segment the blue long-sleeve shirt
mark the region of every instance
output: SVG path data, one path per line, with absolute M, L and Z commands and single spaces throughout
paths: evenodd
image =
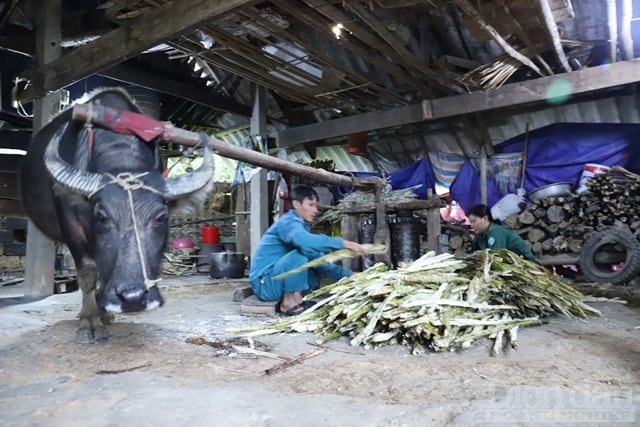
M 265 232 L 253 256 L 249 273 L 249 278 L 252 282 L 262 276 L 268 275 L 276 262 L 295 248 L 311 260 L 319 257 L 333 250 L 342 249 L 344 245 L 344 239 L 331 237 L 323 234 L 314 234 L 310 232 L 310 226 L 292 209 L 283 216 Z M 334 264 L 328 264 L 325 270 L 329 276 L 337 279 L 350 275 L 350 271 Z

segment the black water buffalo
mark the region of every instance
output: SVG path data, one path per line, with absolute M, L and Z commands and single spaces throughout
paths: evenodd
M 83 297 L 77 341 L 82 342 L 103 341 L 107 339 L 105 325 L 113 316 L 110 312 L 150 310 L 163 305 L 163 300 L 156 284 L 169 229 L 168 220 L 170 204 L 179 199 L 205 195 L 212 180 L 212 157 L 206 147 L 203 165 L 192 173 L 175 178 L 163 178 L 159 146 L 155 141 L 148 143 L 136 136 L 117 133 L 108 128 L 87 125 L 71 119 L 71 110 L 66 110 L 34 136 L 24 161 L 21 178 L 23 202 L 28 215 L 38 228 L 53 240 L 65 243 L 73 256 Z M 126 92 L 115 88 L 99 91 L 87 102 L 124 111 L 140 112 Z

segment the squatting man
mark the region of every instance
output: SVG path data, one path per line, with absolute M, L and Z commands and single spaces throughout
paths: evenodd
M 351 271 L 335 264 L 328 263 L 290 275 L 282 279 L 272 279 L 278 275 L 292 270 L 331 251 L 344 248 L 352 250 L 357 256 L 362 255 L 364 251 L 361 245 L 356 242 L 320 234 L 310 233 L 310 225 L 318 214 L 318 196 L 315 190 L 308 186 L 301 185 L 294 188 L 290 196 L 293 208 L 272 225 L 264 234 L 255 252 L 250 266 L 249 277 L 253 291 L 261 301 L 279 301 L 279 311 L 288 316 L 300 314 L 313 303 L 303 301 L 303 294 L 318 287 L 319 277 L 324 276 L 336 279 L 351 276 Z

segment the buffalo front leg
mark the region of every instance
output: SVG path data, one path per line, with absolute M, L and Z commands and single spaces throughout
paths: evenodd
M 80 326 L 77 332 L 76 338 L 76 342 L 86 344 L 86 343 L 103 342 L 107 341 L 108 335 L 105 325 L 110 323 L 113 319 L 113 315 L 103 311 L 98 308 L 95 296 L 95 291 L 97 276 L 94 261 L 84 261 L 77 271 L 79 284 L 82 291 L 82 305 L 80 315 Z

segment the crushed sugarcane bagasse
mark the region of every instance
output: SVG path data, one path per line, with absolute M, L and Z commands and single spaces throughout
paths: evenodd
M 517 331 L 520 326 L 543 324 L 543 317 L 555 314 L 584 317 L 601 313 L 582 302 L 582 295 L 561 278 L 541 266 L 521 258 L 507 250 L 485 250 L 477 252 L 462 261 L 449 254 L 436 255 L 431 251 L 406 267 L 391 271 L 381 262 L 360 273 L 323 288 L 307 296 L 310 300 L 324 294 L 329 295 L 298 316 L 274 320 L 268 324 L 239 330 L 254 336 L 283 332 L 314 332 L 320 335 L 322 343 L 341 336 L 349 337 L 351 345 L 370 347 L 392 344 L 407 345 L 415 353 L 425 349 L 436 351 L 466 349 L 478 338 L 487 337 L 495 340 L 491 354 L 498 354 L 505 344 L 517 347 Z

